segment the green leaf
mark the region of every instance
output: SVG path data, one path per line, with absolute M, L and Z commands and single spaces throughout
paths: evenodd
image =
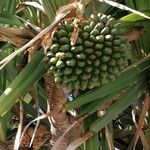
M 47 69 L 48 68 L 47 63 L 44 58 L 44 54 L 42 50 L 40 50 L 32 59 L 32 60 L 24 69 L 12 82 L 10 85 L 4 92 L 0 97 L 0 103 L 1 107 L 0 112 L 0 116 L 5 114 L 15 103 L 17 100 L 18 102 L 18 97 L 20 96 L 28 90 L 32 85 L 34 83 L 39 79 L 40 79 L 43 74 Z
M 111 108 L 109 108 L 106 114 L 105 116 L 104 114 L 104 117 L 98 119 L 90 125 L 90 130 L 97 132 L 101 130 L 103 128 L 110 122 L 114 119 L 122 112 L 128 107 L 132 104 L 137 100 L 139 96 L 141 96 L 146 89 L 147 87 L 145 86 L 145 82 L 140 82 L 135 85 L 132 85 L 127 91 L 122 98 L 115 102 Z
M 61 6 L 66 5 L 68 4 L 68 0 L 42 0 L 41 3 L 43 6 L 47 16 L 49 18 L 50 22 L 52 22 L 56 15 L 57 10 L 61 7 Z
M 0 13 L 0 24 L 2 24 L 6 25 L 7 24 L 13 26 L 11 25 L 18 26 L 24 26 L 18 19 L 17 17 L 12 14 Z
M 15 14 L 16 6 L 16 0 L 6 0 L 6 10 L 8 14 Z
M 99 99 L 93 102 L 89 103 L 86 105 L 84 106 L 83 104 L 82 110 L 81 108 L 79 115 L 78 113 L 78 117 L 83 115 L 87 113 L 90 115 L 91 114 L 92 114 L 97 111 L 100 107 L 104 105 L 112 99 L 116 94 L 117 93 L 113 93 L 109 95 Z
M 6 139 L 6 135 L 8 128 L 8 124 L 10 121 L 11 117 L 11 113 L 10 112 L 6 113 L 3 117 L 0 117 L 0 141 L 4 142 Z
M 137 1 L 133 0 L 135 1 L 128 0 L 125 0 L 126 5 L 134 9 L 136 9 L 140 11 L 145 11 L 150 10 L 150 1 L 148 0 L 143 0 L 145 1 L 139 0 L 135 0 Z
M 85 149 L 88 150 L 98 150 L 100 145 L 99 138 L 99 134 L 98 133 L 96 134 L 85 142 Z M 84 123 L 84 129 L 85 131 L 88 130 L 91 123 L 92 122 L 94 122 L 97 118 L 97 114 L 95 113 L 93 114 L 92 115 L 85 119 L 83 123 Z
M 133 13 L 130 14 L 123 17 L 119 20 L 122 24 L 126 23 L 127 24 L 135 23 L 141 21 L 145 21 L 145 20 L 149 21 L 143 17 L 140 16 Z M 150 12 L 142 12 L 145 14 L 149 16 L 150 16 Z

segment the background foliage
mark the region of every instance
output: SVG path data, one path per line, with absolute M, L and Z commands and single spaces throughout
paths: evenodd
M 150 58 L 149 60 L 150 40 L 149 36 L 150 32 L 150 22 L 149 20 L 132 13 L 115 8 L 105 3 L 100 3 L 99 0 L 94 0 L 85 8 L 85 14 L 88 18 L 91 13 L 99 12 L 112 15 L 114 17 L 121 23 L 123 30 L 126 35 L 133 34 L 135 39 L 130 42 L 132 46 L 129 62 L 130 66 L 122 72 L 120 76 L 108 84 L 94 89 L 90 91 L 86 91 L 78 96 L 72 101 L 67 103 L 63 108 L 63 112 L 67 112 L 69 110 L 76 109 L 80 110 L 76 117 L 82 117 L 85 115 L 83 122 L 85 135 L 90 132 L 94 133 L 89 137 L 87 143 L 85 139 L 81 143 L 77 140 L 76 147 L 80 146 L 80 149 L 94 150 L 99 148 L 103 150 L 115 147 L 119 149 L 131 149 L 134 144 L 135 144 L 137 150 L 150 145 L 149 128 L 150 124 L 149 110 L 144 104 L 149 105 L 149 95 L 149 76 Z M 38 51 L 34 54 L 32 54 L 32 46 L 30 51 L 25 51 L 21 53 L 0 70 L 0 123 L 0 140 L 5 146 L 10 144 L 6 141 L 11 141 L 16 134 L 19 123 L 19 118 L 21 114 L 20 110 L 24 110 L 24 115 L 25 121 L 23 126 L 40 115 L 47 112 L 47 104 L 46 91 L 44 86 L 43 77 L 49 67 L 47 58 L 46 58 L 42 47 L 35 44 Z M 69 3 L 69 0 L 36 0 L 32 1 L 10 0 L 1 0 L 0 11 L 0 60 L 2 60 L 29 41 L 46 27 L 53 22 L 57 11 L 60 7 Z M 150 16 L 150 0 L 141 1 L 143 0 L 118 0 L 118 2 L 144 13 Z M 47 118 L 41 121 L 44 126 L 51 127 Z M 97 115 L 97 113 L 107 113 L 104 115 Z M 140 135 L 140 137 L 137 143 L 135 142 Z M 143 119 L 140 118 L 143 114 Z

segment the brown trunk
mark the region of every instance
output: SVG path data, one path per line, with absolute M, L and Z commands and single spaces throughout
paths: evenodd
M 65 112 L 63 112 L 61 111 L 64 105 L 67 101 L 67 92 L 66 94 L 64 88 L 59 85 L 55 83 L 52 77 L 46 74 L 45 77 L 45 84 L 47 93 L 48 101 L 50 106 L 50 110 L 52 113 L 53 114 L 51 118 L 51 134 L 52 136 L 50 142 L 53 146 L 55 143 L 66 130 L 72 123 L 72 121 L 70 120 L 75 119 L 70 115 L 69 115 Z M 80 128 L 78 127 L 74 127 L 61 141 L 61 142 L 59 145 L 59 149 L 61 150 L 65 150 L 70 142 L 79 137 L 80 135 Z

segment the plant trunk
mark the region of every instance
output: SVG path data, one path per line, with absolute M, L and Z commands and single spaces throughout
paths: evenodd
M 51 121 L 51 139 L 50 141 L 51 145 L 54 145 L 55 143 L 69 127 L 74 121 L 75 118 L 69 114 L 65 112 L 62 112 L 62 109 L 65 103 L 67 103 L 67 94 L 63 87 L 55 83 L 52 77 L 47 74 L 44 77 L 47 94 L 48 102 L 50 106 L 50 110 L 52 113 L 52 115 L 50 119 Z M 62 138 L 61 142 L 57 148 L 61 150 L 65 150 L 70 142 L 71 142 L 79 137 L 81 132 L 80 128 L 76 126 L 77 127 L 72 128 L 68 134 Z

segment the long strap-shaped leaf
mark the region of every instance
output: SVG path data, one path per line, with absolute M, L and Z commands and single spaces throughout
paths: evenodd
M 137 83 L 137 84 L 130 87 L 122 98 L 115 102 L 113 106 L 109 109 L 108 110 L 105 116 L 102 118 L 97 119 L 96 121 L 91 124 L 90 129 L 91 130 L 95 131 L 96 132 L 100 131 L 101 129 L 107 125 L 110 121 L 114 119 L 122 112 L 128 107 L 135 102 L 136 99 L 146 90 L 146 86 L 145 86 L 144 82 L 139 82 L 141 83 Z
M 96 133 L 102 129 L 110 122 L 114 119 L 122 112 L 133 103 L 136 101 L 139 96 L 141 96 L 146 89 L 145 83 L 141 82 L 140 82 L 135 85 L 131 86 L 127 91 L 123 97 L 113 104 L 113 106 L 108 110 L 106 115 L 104 117 L 100 118 L 93 122 L 90 126 L 90 130 L 92 134 L 85 134 L 85 136 L 74 141 L 68 146 L 66 150 L 74 150 L 88 139 L 88 137 L 86 136 L 92 137 L 90 136 L 94 135 L 94 131 Z
M 7 111 L 11 109 L 11 108 L 15 103 L 18 99 L 19 95 L 20 96 L 29 89 L 32 85 L 34 83 L 44 74 L 47 69 L 47 63 L 44 59 L 43 61 L 44 55 L 45 54 L 41 51 L 39 51 L 33 58 L 32 60 L 25 68 L 13 81 L 10 85 L 4 92 L 0 97 L 0 107 L 1 105 L 0 112 L 0 116 L 4 115 Z
M 146 15 L 145 14 L 138 11 L 130 8 L 122 4 L 120 4 L 116 2 L 109 0 L 99 0 L 100 2 L 104 2 L 114 7 L 116 7 L 123 10 L 129 11 L 136 14 L 145 18 L 150 19 L 150 17 Z

